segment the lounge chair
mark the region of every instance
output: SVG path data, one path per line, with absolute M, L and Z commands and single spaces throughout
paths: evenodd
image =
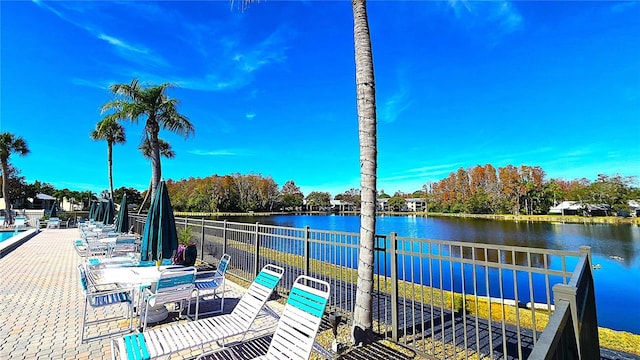
M 107 284 L 95 285 L 91 278 L 88 277 L 83 264 L 78 266 L 81 287 L 84 297 L 81 337 L 81 342 L 97 339 L 113 335 L 132 331 L 134 310 L 133 303 L 134 289 L 131 287 L 125 287 L 115 284 Z M 92 325 L 119 320 L 127 319 L 130 325 L 126 328 L 121 328 L 116 331 L 91 337 L 85 337 L 88 327 Z M 100 317 L 105 315 L 106 312 L 95 313 L 90 321 L 88 312 L 90 308 L 104 308 L 109 306 L 118 306 L 126 308 L 120 316 Z
M 280 319 L 267 351 L 266 355 L 254 359 L 308 359 L 312 350 L 330 292 L 329 283 L 303 275 L 298 277 L 295 281 Z M 196 359 L 201 359 L 217 352 L 229 350 L 224 348 L 200 356 Z
M 221 313 L 224 307 L 225 278 L 225 274 L 229 265 L 230 255 L 224 253 L 219 262 L 217 268 L 213 276 L 207 276 L 196 279 L 195 285 L 198 290 L 196 298 L 196 307 L 195 320 L 197 320 L 199 315 L 207 315 Z M 220 299 L 220 307 L 214 310 L 201 313 L 199 313 L 201 299 L 208 296 L 213 296 L 211 300 Z M 191 317 L 191 313 L 187 315 Z
M 47 223 L 47 228 L 60 228 L 60 219 L 56 217 L 53 217 L 49 219 Z
M 15 230 L 18 231 L 26 228 L 26 217 L 22 216 L 17 216 L 14 223 L 15 225 Z
M 234 309 L 231 313 L 167 327 L 158 328 L 141 333 L 127 335 L 122 338 L 112 340 L 111 345 L 112 359 L 149 359 L 167 356 L 180 351 L 196 347 L 203 347 L 206 343 L 217 342 L 223 342 L 230 337 L 238 335 L 245 335 L 250 329 L 255 319 L 273 292 L 283 275 L 285 269 L 269 264 L 262 269 Z

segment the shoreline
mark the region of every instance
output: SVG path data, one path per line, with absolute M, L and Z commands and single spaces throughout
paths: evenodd
M 625 224 L 640 225 L 640 217 L 632 217 L 626 218 L 613 216 L 593 217 L 588 217 L 573 215 L 523 215 L 501 214 L 475 214 L 453 213 L 401 212 L 377 212 L 377 216 L 400 216 L 443 217 L 492 220 L 505 221 L 543 222 L 558 223 L 585 224 Z M 220 212 L 216 213 L 208 212 L 174 212 L 175 216 L 188 217 L 238 217 L 242 216 L 249 217 L 253 216 L 260 217 L 283 215 L 359 215 L 359 212 L 354 211 L 333 213 L 329 212 L 320 212 L 316 211 L 302 212 L 295 211 L 287 212 L 282 211 L 280 212 L 249 212 L 245 213 L 229 212 Z

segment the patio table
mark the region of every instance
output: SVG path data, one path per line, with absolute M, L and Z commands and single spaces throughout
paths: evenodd
M 98 269 L 91 269 L 88 265 L 87 269 L 96 284 L 104 284 L 115 283 L 130 286 L 134 286 L 136 297 L 139 299 L 144 288 L 151 286 L 151 284 L 158 281 L 162 271 L 168 267 L 163 265 L 159 268 L 156 266 L 149 266 L 143 267 L 137 266 L 109 267 Z M 152 323 L 162 321 L 168 317 L 168 311 L 164 304 L 153 307 L 151 310 L 147 322 Z M 139 322 L 142 323 L 142 318 Z

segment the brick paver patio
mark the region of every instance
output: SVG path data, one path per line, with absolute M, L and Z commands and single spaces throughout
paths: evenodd
M 83 262 L 73 249 L 74 240 L 78 238 L 78 229 L 46 229 L 0 259 L 0 350 L 0 359 L 6 360 L 61 359 L 111 359 L 110 338 L 96 340 L 81 344 L 80 337 L 83 298 L 79 283 L 77 266 Z M 261 337 L 273 330 L 268 328 L 276 324 L 275 319 L 267 315 L 260 315 L 252 327 L 261 330 L 250 333 L 247 338 Z M 240 297 L 244 289 L 228 280 L 226 298 Z M 186 359 L 195 357 L 201 353 L 200 348 L 175 355 L 171 359 Z M 282 305 L 272 300 L 268 306 L 277 311 L 281 311 Z M 165 326 L 182 320 L 171 318 L 156 326 Z M 225 312 L 229 312 L 236 301 L 225 301 Z M 217 344 L 207 344 L 205 351 L 215 349 Z M 105 331 L 110 328 L 106 326 L 101 329 Z

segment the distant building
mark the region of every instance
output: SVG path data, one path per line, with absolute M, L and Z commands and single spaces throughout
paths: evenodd
M 355 210 L 355 206 L 353 204 L 339 200 L 330 200 L 332 211 L 336 212 L 353 211 Z
M 84 208 L 82 202 L 77 202 L 73 199 L 68 199 L 67 197 L 63 197 L 62 203 L 61 205 L 61 209 L 65 211 L 80 211 Z
M 420 212 L 425 210 L 426 206 L 426 203 L 424 198 L 409 198 L 405 200 L 408 211 L 416 212 Z
M 640 200 L 629 200 L 628 203 L 630 210 L 630 212 L 631 216 L 638 217 L 640 217 Z
M 578 215 L 583 209 L 583 205 L 576 201 L 564 201 L 554 206 L 550 207 L 548 214 L 557 215 Z
M 377 201 L 377 211 L 389 211 L 389 206 L 388 204 L 389 198 L 378 198 Z
M 28 200 L 32 203 L 33 209 L 41 209 L 50 210 L 53 205 L 56 201 L 56 198 L 52 196 L 45 194 L 38 194 L 33 198 L 28 198 Z
M 612 214 L 612 207 L 606 204 L 597 204 L 595 205 L 588 205 L 586 206 L 585 215 L 588 216 L 611 216 Z

